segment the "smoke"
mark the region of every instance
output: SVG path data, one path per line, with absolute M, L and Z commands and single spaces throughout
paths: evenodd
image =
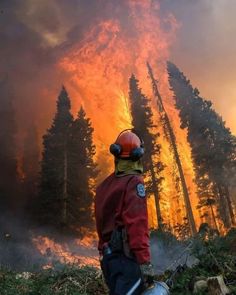
M 10 1 L 3 0 L 0 4 L 0 36 L 1 40 L 0 49 L 0 80 L 6 75 L 8 76 L 9 84 L 14 94 L 14 99 L 18 132 L 18 153 L 22 154 L 22 140 L 33 123 L 37 126 L 40 137 L 49 126 L 55 110 L 55 101 L 62 84 L 71 83 L 72 77 L 65 73 L 64 69 L 58 67 L 58 62 L 64 58 L 73 47 L 86 37 L 87 33 L 106 21 L 119 20 L 120 30 L 124 31 L 127 38 L 138 39 L 139 30 L 132 23 L 132 13 L 136 14 L 136 19 L 142 21 L 144 17 L 142 13 L 147 5 L 140 1 L 118 1 L 92 0 L 88 1 L 82 0 L 73 0 L 69 2 L 65 0 L 39 1 L 28 0 L 24 1 Z M 163 17 L 162 29 L 167 35 L 166 42 L 172 30 L 170 23 L 175 19 L 166 20 L 167 12 Z M 75 107 L 72 103 L 74 114 L 79 106 L 82 102 L 77 93 L 72 93 L 72 101 L 77 101 Z M 153 1 L 152 10 L 157 19 L 159 18 L 159 11 L 157 2 Z M 104 43 L 104 48 L 97 48 L 102 50 L 108 45 Z M 131 67 L 127 73 L 131 74 Z M 125 76 L 127 85 L 129 80 Z M 162 51 L 157 47 L 157 52 Z M 89 109 L 89 103 L 85 106 Z
M 35 265 L 39 266 L 39 267 L 45 263 L 45 261 L 39 251 L 34 247 L 30 238 L 29 232 L 29 228 L 28 223 L 15 218 L 11 215 L 5 214 L 1 214 L 0 223 L 0 265 L 6 267 L 16 270 L 32 269 Z
M 61 86 L 64 82 L 65 76 L 58 70 L 57 61 L 77 42 L 82 39 L 85 33 L 100 20 L 119 19 L 124 28 L 129 28 L 131 34 L 135 34 L 130 23 L 130 11 L 128 7 L 129 1 L 77 0 L 65 1 L 67 0 L 37 1 L 30 0 L 22 1 L 12 1 L 2 0 L 0 4 L 0 80 L 7 74 L 15 96 L 15 107 L 17 111 L 17 119 L 20 139 L 33 120 L 38 126 L 40 134 L 44 133 L 50 122 L 55 108 L 55 100 Z M 199 86 L 203 94 L 214 101 L 217 108 L 227 119 L 227 123 L 235 132 L 236 124 L 234 114 L 236 109 L 234 79 L 236 64 L 234 53 L 236 49 L 236 41 L 231 37 L 235 35 L 236 27 L 234 19 L 236 4 L 233 0 L 228 1 L 220 0 L 215 1 L 205 0 L 196 1 L 182 0 L 178 1 L 160 0 L 160 7 L 163 20 L 172 13 L 181 25 L 177 33 L 177 39 L 172 49 L 170 58 L 180 66 L 193 81 L 194 85 Z M 168 25 L 164 20 L 161 29 L 168 31 Z M 225 108 L 225 100 L 231 107 Z M 153 5 L 158 2 L 153 0 Z
M 18 271 L 33 271 L 41 269 L 47 266 L 49 267 L 60 268 L 63 264 L 67 263 L 79 265 L 91 265 L 95 267 L 99 266 L 98 252 L 95 245 L 94 236 L 90 237 L 86 237 L 87 240 L 76 239 L 68 234 L 66 235 L 56 233 L 52 228 L 46 227 L 36 228 L 26 220 L 15 218 L 9 214 L 2 214 L 0 220 L 0 266 Z
M 47 267 L 51 267 L 58 269 L 66 263 L 77 265 L 89 265 L 100 268 L 97 246 L 97 239 L 94 234 L 89 235 L 81 240 L 72 236 L 55 233 L 54 229 L 48 228 L 34 228 L 25 221 L 19 221 L 19 219 L 15 219 L 11 216 L 5 214 L 1 216 L 0 237 L 0 265 L 16 271 L 35 271 Z M 177 241 L 173 236 L 153 234 L 150 239 L 151 251 L 151 260 L 156 274 L 163 274 L 166 270 L 173 271 L 181 264 L 190 267 L 199 262 L 191 253 L 191 248 L 189 242 L 183 242 Z
M 173 236 L 163 235 L 159 235 L 153 234 L 150 239 L 151 251 L 151 261 L 153 265 L 156 274 L 162 274 L 166 271 L 173 271 L 180 265 L 186 265 L 187 267 L 191 267 L 198 263 L 198 259 L 194 257 L 191 253 L 191 244 L 189 241 L 185 243 L 177 241 Z
M 212 0 L 181 0 L 177 1 L 167 0 L 161 0 L 161 8 L 165 11 L 172 12 L 180 23 L 181 27 L 178 31 L 175 44 L 172 48 L 171 55 L 172 60 L 181 68 L 194 86 L 198 88 L 204 97 L 212 100 L 216 109 L 226 120 L 227 127 L 228 125 L 236 135 L 236 119 L 235 115 L 236 109 L 236 91 L 235 87 L 236 63 L 235 55 L 236 49 L 236 41 L 234 37 L 236 33 L 236 25 L 235 18 L 236 2 L 233 0 L 226 1 L 222 0 L 210 1 Z
M 57 67 L 57 62 L 74 43 L 78 42 L 86 31 L 100 19 L 104 20 L 116 16 L 124 20 L 123 24 L 128 23 L 128 18 L 125 1 L 119 1 L 119 4 L 115 1 L 108 2 L 103 0 L 98 0 L 83 1 L 73 0 L 69 2 L 65 0 L 57 1 L 35 1 L 31 0 L 21 1 L 9 1 L 3 0 L 0 4 L 0 37 L 1 41 L 0 46 L 0 81 L 7 75 L 13 92 L 15 97 L 15 108 L 17 112 L 17 120 L 20 140 L 23 136 L 25 131 L 33 122 L 38 126 L 40 135 L 44 133 L 50 122 L 55 108 L 55 101 L 61 86 L 64 82 L 65 78 Z
M 14 98 L 15 108 L 17 115 L 18 130 L 22 139 L 22 132 L 34 122 L 38 125 L 39 121 L 43 129 L 47 128 L 45 123 L 51 117 L 52 103 L 47 102 L 44 94 L 53 92 L 54 88 L 54 83 L 50 83 L 50 76 L 55 79 L 56 73 L 54 67 L 55 54 L 41 46 L 42 42 L 42 37 L 24 24 L 20 19 L 17 14 L 20 8 L 20 1 L 5 1 L 0 4 L 2 13 L 0 15 L 0 36 L 1 40 L 0 47 L 0 79 L 6 75 L 8 76 L 8 82 L 14 94 Z
M 14 96 L 18 134 L 18 151 L 28 129 L 35 124 L 41 136 L 49 126 L 56 106 L 55 101 L 61 86 L 69 78 L 58 65 L 58 61 L 62 60 L 72 48 L 76 47 L 78 42 L 85 38 L 87 33 L 100 24 L 112 19 L 119 20 L 121 28 L 131 40 L 135 40 L 140 32 L 132 24 L 132 17 L 129 3 L 134 6 L 137 2 L 141 7 L 146 2 L 141 0 L 122 0 L 118 1 L 94 0 L 43 0 L 39 1 L 29 0 L 22 1 L 14 0 L 0 0 L 0 81 L 7 76 L 9 86 Z M 161 18 L 160 22 L 161 30 L 167 36 L 157 49 L 161 59 L 169 58 L 182 68 L 193 82 L 209 98 L 213 98 L 218 110 L 227 118 L 227 123 L 236 131 L 235 111 L 236 107 L 234 99 L 236 94 L 234 85 L 236 64 L 235 54 L 236 48 L 235 34 L 236 24 L 234 20 L 234 13 L 236 4 L 235 0 L 198 0 L 182 0 L 176 1 L 168 0 L 153 1 L 153 10 L 155 12 L 154 6 L 160 4 L 161 13 L 157 8 L 156 19 Z M 157 241 L 157 246 L 152 247 L 153 256 L 155 260 L 156 270 L 163 269 L 163 265 L 167 266 L 176 256 L 176 247 L 167 254 L 167 247 L 162 243 Z M 162 56 L 161 47 L 165 45 L 167 49 L 171 48 L 171 55 Z M 14 231 L 13 236 L 17 236 L 24 229 L 11 227 L 10 231 Z M 87 99 L 88 109 L 96 98 L 91 95 Z M 143 15 L 136 9 L 136 20 L 143 20 Z M 99 102 L 96 115 L 101 116 L 102 102 Z M 177 37 L 173 45 L 168 35 L 172 36 L 177 31 Z M 24 242 L 18 237 L 23 248 L 27 248 L 28 241 Z M 130 55 L 135 57 L 140 62 L 136 52 L 130 50 Z M 144 48 L 151 44 L 143 43 L 136 45 Z M 125 63 L 123 69 L 130 71 L 129 64 Z M 104 42 L 101 49 L 107 49 L 107 43 Z M 157 43 L 163 38 L 160 33 L 160 40 L 150 40 Z M 114 129 L 114 125 L 109 122 L 110 126 L 106 128 Z M 105 67 L 107 73 L 114 68 Z M 116 118 L 112 112 L 113 121 L 115 125 Z M 177 30 L 177 22 L 182 26 Z M 72 67 L 76 56 L 71 61 Z M 96 88 L 100 87 L 95 80 Z M 109 103 L 114 106 L 114 100 Z M 82 99 L 76 103 L 81 104 Z M 226 108 L 225 103 L 231 107 Z M 5 220 L 12 218 L 6 216 Z M 113 35 L 118 34 L 114 30 Z M 101 125 L 105 126 L 102 120 Z M 121 61 L 126 61 L 124 57 Z M 121 77 L 117 76 L 117 80 Z

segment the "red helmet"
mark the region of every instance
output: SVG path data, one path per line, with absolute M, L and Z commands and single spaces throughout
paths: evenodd
M 134 161 L 138 160 L 143 156 L 144 152 L 143 142 L 138 135 L 137 135 L 130 130 L 129 129 L 121 132 L 117 138 L 114 144 L 111 144 L 110 148 L 110 152 L 117 158 L 130 159 Z

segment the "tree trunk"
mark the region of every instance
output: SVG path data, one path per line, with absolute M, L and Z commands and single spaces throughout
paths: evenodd
M 214 213 L 213 206 L 211 205 L 209 205 L 211 210 L 212 217 L 215 227 L 219 233 L 219 230 L 217 225 L 216 218 Z
M 169 137 L 170 144 L 173 150 L 174 154 L 174 156 L 178 169 L 181 182 L 185 205 L 186 209 L 186 213 L 188 220 L 192 236 L 193 235 L 197 233 L 191 205 L 188 191 L 181 163 L 177 148 L 176 139 L 167 113 L 164 107 L 162 99 L 157 87 L 157 84 L 153 74 L 151 66 L 147 62 L 148 72 L 149 70 L 149 75 L 152 81 L 153 90 L 154 94 L 157 99 L 157 103 L 159 108 L 159 113 L 163 114 L 163 118 L 166 125 L 167 130 Z
M 224 187 L 220 184 L 217 185 L 218 191 L 218 200 L 219 198 L 218 207 L 219 205 L 218 209 L 223 222 L 225 227 L 228 228 L 230 228 L 231 224 L 231 220 L 230 218 L 228 204 Z
M 232 225 L 235 226 L 236 224 L 235 217 L 234 213 L 233 206 L 229 193 L 228 187 L 225 186 L 225 194 L 227 203 L 230 216 Z
M 154 194 L 156 210 L 158 226 L 158 230 L 159 228 L 162 232 L 163 230 L 163 226 L 161 214 L 160 203 L 159 193 L 158 188 L 158 184 L 156 180 L 155 173 L 153 165 L 152 159 L 150 159 L 150 163 L 151 163 L 150 169 L 152 181 L 152 189 Z

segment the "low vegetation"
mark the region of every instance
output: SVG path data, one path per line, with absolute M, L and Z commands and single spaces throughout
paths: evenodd
M 87 267 L 80 268 L 73 265 L 68 265 L 56 264 L 53 269 L 45 269 L 40 271 L 30 272 L 23 272 L 19 273 L 2 268 L 0 271 L 0 285 L 1 295 L 49 295 L 53 294 L 64 295 L 104 295 L 108 294 L 105 284 L 102 277 L 101 271 L 95 268 Z M 205 232 L 193 241 L 192 249 L 192 253 L 200 262 L 191 268 L 183 267 L 174 280 L 174 285 L 171 291 L 171 295 L 188 295 L 193 294 L 194 285 L 196 281 L 206 279 L 213 276 L 222 275 L 226 284 L 230 289 L 232 294 L 236 294 L 236 230 L 232 229 L 225 237 L 218 237 L 215 232 Z M 156 279 L 165 280 L 171 275 L 171 272 L 167 272 Z M 198 293 L 198 295 L 209 294 L 206 290 Z

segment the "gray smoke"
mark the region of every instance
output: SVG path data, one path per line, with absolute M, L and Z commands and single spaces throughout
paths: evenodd
M 181 242 L 177 240 L 172 236 L 168 237 L 162 237 L 153 235 L 151 238 L 151 261 L 154 267 L 156 274 L 163 274 L 166 270 L 173 271 L 180 265 L 186 265 L 187 267 L 191 267 L 199 261 L 191 254 L 192 246 L 190 241 L 185 242 Z
M 17 271 L 33 271 L 42 269 L 44 266 L 49 265 L 58 268 L 63 267 L 63 263 L 69 263 L 77 265 L 92 264 L 96 267 L 99 265 L 98 258 L 98 254 L 95 241 L 88 247 L 87 245 L 79 243 L 79 239 L 66 235 L 55 233 L 55 230 L 50 228 L 34 228 L 31 223 L 30 226 L 26 221 L 17 219 L 10 215 L 5 214 L 1 216 L 0 221 L 0 267 L 7 268 Z M 40 239 L 40 237 L 46 237 L 54 243 L 51 245 L 43 244 L 45 239 Z M 39 247 L 43 249 L 43 252 L 39 251 Z

